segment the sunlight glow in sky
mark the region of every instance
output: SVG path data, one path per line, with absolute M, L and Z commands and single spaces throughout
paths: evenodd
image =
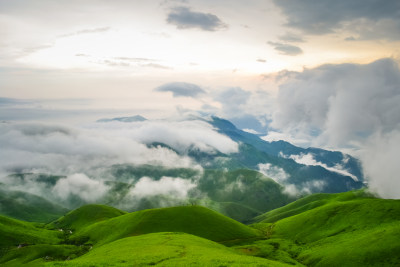
M 327 22 L 315 22 L 332 27 L 321 34 L 301 28 L 301 19 L 309 14 L 297 14 L 291 7 L 291 1 L 229 1 L 229 5 L 224 1 L 106 1 L 102 0 L 76 1 L 20 0 L 12 1 L 0 0 L 0 47 L 0 63 L 2 84 L 2 97 L 26 98 L 97 98 L 110 97 L 109 90 L 113 91 L 115 97 L 135 97 L 146 91 L 151 96 L 155 87 L 173 81 L 190 81 L 215 90 L 224 87 L 239 86 L 246 90 L 275 90 L 277 86 L 271 86 L 261 78 L 283 70 L 298 71 L 327 63 L 368 63 L 380 58 L 399 56 L 399 39 L 381 35 L 376 38 L 362 36 L 364 28 L 382 27 L 374 15 L 354 13 L 354 20 L 346 16 L 336 24 L 327 17 Z M 116 79 L 122 78 L 132 89 L 128 91 L 118 86 Z M 352 23 L 360 18 L 365 20 L 356 28 Z M 98 86 L 96 92 L 85 91 L 88 86 Z M 291 20 L 298 21 L 298 27 L 289 26 Z M 78 86 L 79 90 L 68 88 Z

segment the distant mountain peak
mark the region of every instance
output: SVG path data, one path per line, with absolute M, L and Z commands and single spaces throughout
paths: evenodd
M 112 121 L 129 122 L 137 122 L 144 121 L 148 120 L 144 117 L 140 115 L 137 115 L 133 116 L 125 117 L 107 118 L 103 118 L 96 121 L 97 122 L 108 122 Z

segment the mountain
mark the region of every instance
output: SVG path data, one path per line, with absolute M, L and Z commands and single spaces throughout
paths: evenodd
M 356 159 L 340 152 L 330 151 L 314 148 L 300 148 L 283 141 L 275 142 L 267 142 L 256 135 L 240 130 L 227 120 L 215 117 L 205 118 L 192 118 L 202 125 L 207 124 L 214 130 L 236 142 L 238 146 L 238 152 L 226 154 L 213 147 L 204 150 L 191 144 L 185 149 L 179 149 L 174 142 L 165 144 L 155 136 L 144 143 L 149 148 L 169 150 L 183 158 L 190 158 L 192 162 L 191 167 L 170 167 L 153 164 L 114 164 L 91 170 L 95 175 L 88 178 L 103 187 L 104 193 L 95 198 L 88 198 L 83 194 L 71 192 L 59 197 L 58 192 L 70 181 L 66 175 L 60 175 L 37 173 L 19 173 L 8 175 L 5 179 L 6 183 L 0 186 L 6 192 L 16 189 L 23 190 L 26 186 L 28 192 L 37 192 L 36 200 L 30 193 L 9 196 L 5 192 L 0 199 L 0 214 L 31 221 L 48 221 L 66 213 L 66 208 L 73 209 L 86 204 L 103 204 L 129 211 L 133 211 L 195 203 L 203 205 L 242 222 L 249 222 L 252 218 L 268 211 L 285 205 L 305 195 L 322 192 L 327 193 L 344 192 L 365 187 L 360 164 Z M 100 120 L 105 123 L 112 121 L 135 121 L 144 119 L 138 116 Z M 300 163 L 302 158 L 312 159 L 314 165 Z M 142 190 L 140 186 L 158 187 L 154 191 Z M 43 216 L 44 211 L 50 213 L 47 218 Z M 188 125 L 196 125 L 191 120 Z M 181 124 L 171 124 L 175 128 Z M 162 122 L 165 126 L 168 122 Z
M 52 228 L 70 229 L 75 230 L 80 229 L 89 225 L 106 220 L 119 216 L 126 214 L 126 212 L 117 209 L 109 206 L 101 205 L 89 204 L 91 205 L 86 205 L 72 211 L 61 217 L 49 225 Z
M 100 206 L 84 206 L 64 216 L 64 220 L 69 220 L 68 226 L 75 225 L 75 232 L 57 228 L 53 230 L 47 229 L 43 226 L 4 217 L 0 217 L 0 241 L 0 265 L 5 266 L 11 266 L 29 264 L 36 266 L 40 266 L 46 263 L 51 265 L 68 264 L 75 266 L 87 266 L 88 262 L 97 265 L 117 265 L 148 264 L 161 263 L 165 261 L 171 264 L 182 264 L 186 265 L 192 262 L 216 264 L 259 264 L 267 266 L 286 266 L 278 262 L 244 255 L 215 242 L 234 240 L 256 240 L 261 238 L 259 231 L 244 225 L 220 214 L 200 206 L 186 206 L 170 208 L 147 210 L 132 213 L 124 214 L 110 207 Z M 109 214 L 111 218 L 102 217 L 103 221 L 98 222 L 98 218 L 89 216 L 85 212 L 93 208 Z M 50 229 L 55 223 L 46 226 Z M 61 217 L 58 222 L 63 221 Z
M 264 229 L 269 239 L 265 241 L 260 241 L 257 247 L 263 247 L 264 253 L 269 255 L 269 259 L 277 259 L 282 255 L 286 255 L 286 259 L 290 257 L 298 262 L 308 266 L 398 266 L 400 262 L 400 200 L 389 200 L 376 198 L 364 191 L 353 191 L 339 194 L 315 194 L 296 201 L 284 207 L 269 212 L 255 219 L 258 223 L 254 226 Z M 273 247 L 270 251 L 264 251 L 267 246 Z M 247 246 L 238 246 L 242 249 Z
M 0 185 L 0 214 L 18 219 L 27 221 L 42 222 L 48 222 L 53 220 L 66 213 L 69 210 L 44 198 L 26 192 L 18 191 L 13 191 L 2 189 Z
M 145 210 L 134 212 L 119 216 L 78 229 L 76 233 L 71 236 L 71 240 L 77 239 L 80 240 L 87 240 L 93 244 L 99 245 L 111 242 L 116 240 L 134 235 L 145 234 L 159 232 L 183 232 L 219 242 L 238 239 L 242 239 L 257 238 L 259 235 L 257 231 L 236 221 L 209 209 L 199 206 L 182 206 L 178 207 Z
M 333 194 L 316 194 L 304 197 L 285 206 L 268 212 L 253 219 L 253 224 L 247 226 L 209 209 L 197 205 L 145 210 L 131 213 L 126 213 L 111 207 L 96 205 L 83 206 L 58 219 L 58 224 L 65 222 L 64 227 L 74 228 L 74 231 L 57 228 L 55 222 L 46 225 L 27 222 L 0 216 L 0 266 L 18 266 L 22 265 L 39 266 L 128 266 L 137 265 L 186 266 L 190 265 L 235 266 L 398 266 L 400 262 L 400 200 L 389 200 L 376 198 L 365 190 Z
M 125 117 L 107 118 L 103 118 L 96 121 L 97 122 L 109 122 L 113 121 L 128 122 L 126 123 L 133 122 L 139 122 L 148 120 L 144 117 L 140 115 L 134 115 L 136 116 Z
M 192 235 L 180 233 L 163 232 L 165 233 L 154 233 L 143 235 L 124 238 L 115 241 L 93 249 L 83 256 L 70 261 L 61 262 L 63 266 L 148 266 L 152 265 L 165 266 L 277 266 L 291 266 L 286 264 L 271 260 L 243 255 L 233 250 L 222 245 L 209 240 Z M 60 263 L 55 262 L 53 266 L 59 266 Z
M 251 169 L 260 170 L 260 164 L 268 164 L 268 168 L 273 170 L 266 170 L 272 175 L 277 172 L 278 168 L 285 172 L 287 177 L 283 183 L 295 185 L 299 189 L 307 187 L 309 192 L 315 193 L 320 192 L 330 193 L 341 192 L 362 188 L 364 179 L 361 164 L 358 160 L 351 156 L 337 151 L 331 151 L 315 148 L 301 148 L 284 141 L 269 142 L 262 139 L 257 135 L 243 131 L 237 128 L 229 121 L 216 117 L 212 117 L 208 122 L 216 128 L 221 133 L 229 137 L 240 144 L 238 153 L 230 155 L 231 161 L 236 162 L 241 168 L 246 167 Z M 310 158 L 314 161 L 307 165 L 296 159 L 300 159 L 305 156 Z M 319 184 L 319 186 L 313 186 L 313 184 Z

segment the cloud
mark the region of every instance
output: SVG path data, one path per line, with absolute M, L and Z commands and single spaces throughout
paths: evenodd
M 143 58 L 131 57 L 114 57 L 115 60 L 127 61 L 134 62 L 148 62 L 155 61 L 157 60 L 147 58 Z
M 253 129 L 245 128 L 241 130 L 243 130 L 243 131 L 254 134 L 259 135 L 260 133 Z
M 302 153 L 298 155 L 290 155 L 289 157 L 282 155 L 286 158 L 289 158 L 300 164 L 302 164 L 312 166 L 320 166 L 332 172 L 334 172 L 342 175 L 351 177 L 354 181 L 358 181 L 358 177 L 354 175 L 347 171 L 342 165 L 338 164 L 332 167 L 330 167 L 325 164 L 321 162 L 316 161 L 313 155 L 314 154 L 308 153 L 310 154 L 304 154 Z
M 393 198 L 400 199 L 400 181 L 399 170 L 400 172 L 399 164 L 400 134 L 400 130 L 396 130 L 385 134 L 378 133 L 371 137 L 366 145 L 365 149 L 362 150 L 359 155 L 363 163 L 364 171 L 367 177 L 369 177 L 369 183 L 368 185 L 371 190 L 386 198 Z
M 61 179 L 57 181 L 57 182 L 53 188 L 53 192 L 59 197 L 64 200 L 66 200 L 70 197 L 77 196 L 86 201 L 87 202 L 94 202 L 100 198 L 106 193 L 109 188 L 102 182 L 97 180 L 91 179 L 84 174 L 80 173 L 77 173 Z
M 188 29 L 195 28 L 200 29 L 206 31 L 216 31 L 227 27 L 227 25 L 222 22 L 216 15 L 208 13 L 194 12 L 189 9 L 190 8 L 184 7 L 177 7 L 172 9 L 167 18 L 167 22 L 170 24 L 176 25 L 178 29 Z
M 130 65 L 129 63 L 121 61 L 106 60 L 102 60 L 97 63 L 107 65 L 113 67 L 129 67 Z
M 232 87 L 224 90 L 218 93 L 214 98 L 214 99 L 222 104 L 222 114 L 228 117 L 240 115 L 243 115 L 243 109 L 249 99 L 251 95 L 251 92 L 243 90 L 242 88 L 238 87 Z
M 189 180 L 180 178 L 167 177 L 163 177 L 159 180 L 154 180 L 147 177 L 143 177 L 136 183 L 134 188 L 130 190 L 129 195 L 135 198 L 142 198 L 151 196 L 162 195 L 170 195 L 176 198 L 184 199 L 188 196 L 188 191 L 196 187 L 196 184 Z
M 400 108 L 398 104 L 400 100 L 400 70 L 396 62 L 391 59 L 382 59 L 366 65 L 349 64 L 325 65 L 312 69 L 308 69 L 290 76 L 286 81 L 281 84 L 274 113 L 272 126 L 278 129 L 283 129 L 299 137 L 314 137 L 315 141 L 334 146 L 342 145 L 351 141 L 363 140 L 375 132 L 389 132 L 400 127 Z
M 259 165 L 258 163 L 259 172 L 272 179 L 276 182 L 282 185 L 284 185 L 286 181 L 290 176 L 290 175 L 285 172 L 282 168 L 275 166 L 269 163 L 265 163 L 265 164 L 260 163 Z
M 234 153 L 238 151 L 238 144 L 227 137 L 218 133 L 208 122 L 197 120 L 189 121 L 148 121 L 127 123 L 115 121 L 89 124 L 82 128 L 78 128 L 69 126 L 38 123 L 0 123 L 0 164 L 0 173 L 29 172 L 55 173 L 69 175 L 77 173 L 83 173 L 90 176 L 97 170 L 109 167 L 114 164 L 149 164 L 173 167 L 192 167 L 196 166 L 186 154 L 190 149 L 197 149 L 204 152 L 213 153 L 217 151 L 224 153 Z M 174 151 L 164 147 L 148 147 L 147 145 L 156 142 L 163 143 L 176 150 Z M 180 156 L 175 151 L 180 151 Z
M 81 30 L 71 33 L 65 34 L 58 37 L 68 37 L 77 35 L 88 34 L 100 33 L 109 31 L 112 29 L 109 27 L 98 27 L 100 28 L 85 29 Z
M 292 43 L 302 43 L 306 41 L 300 36 L 296 34 L 292 33 L 286 33 L 285 35 L 279 36 L 279 39 L 282 41 Z
M 294 196 L 299 197 L 303 195 L 308 195 L 313 193 L 314 192 L 321 192 L 326 185 L 326 182 L 321 180 L 315 180 L 311 181 L 308 181 L 298 186 L 296 186 L 293 184 L 286 184 L 283 192 L 291 196 Z
M 154 63 L 151 63 L 147 64 L 143 64 L 140 66 L 144 67 L 148 67 L 160 69 L 172 69 L 171 67 L 159 64 Z
M 295 56 L 299 55 L 303 53 L 302 49 L 300 47 L 288 44 L 281 43 L 277 42 L 269 42 L 267 43 L 274 47 L 274 49 L 280 52 L 280 54 L 284 55 Z
M 194 165 L 188 157 L 179 155 L 169 149 L 161 147 L 150 148 L 140 142 L 140 136 L 148 133 L 140 129 L 140 123 L 118 123 L 100 123 L 84 128 L 77 128 L 37 123 L 0 123 L 0 144 L 2 148 L 0 152 L 0 167 L 1 173 L 26 172 L 35 172 L 65 174 L 84 173 L 89 175 L 99 169 L 119 163 L 140 164 L 152 164 L 166 166 L 189 167 Z M 172 133 L 169 137 L 169 142 L 184 149 L 185 145 L 190 145 L 195 142 L 189 135 L 183 144 L 178 140 L 174 140 Z M 210 129 L 202 132 L 206 137 L 208 133 L 214 134 L 214 130 Z M 144 128 L 151 132 L 151 125 Z M 198 147 L 206 146 L 199 142 Z M 149 142 L 153 140 L 146 138 Z
M 301 30 L 305 33 L 310 34 L 325 34 L 344 29 L 357 33 L 367 39 L 385 38 L 398 40 L 400 37 L 400 2 L 396 0 L 386 0 L 388 1 L 372 0 L 367 1 L 361 0 L 355 0 L 351 1 L 343 0 L 332 1 L 326 0 L 321 1 L 317 0 L 305 0 L 301 1 L 293 0 L 274 0 L 275 5 L 279 7 L 286 16 L 287 20 L 286 26 Z
M 291 143 L 297 146 L 305 147 L 309 147 L 310 145 L 310 140 L 306 138 L 300 139 L 297 137 L 293 137 L 292 135 L 279 132 L 271 130 L 269 130 L 266 136 L 263 136 L 260 138 L 268 142 L 271 142 L 283 140 Z
M 113 165 L 123 164 L 134 165 L 142 165 L 146 164 L 168 168 L 189 168 L 197 170 L 203 170 L 201 166 L 194 162 L 187 154 L 192 150 L 196 150 L 213 154 L 219 151 L 226 154 L 238 152 L 238 144 L 226 136 L 219 133 L 208 123 L 204 120 L 197 120 L 193 119 L 188 120 L 168 121 L 143 121 L 127 122 L 113 121 L 88 124 L 78 127 L 73 126 L 38 123 L 0 123 L 0 183 L 10 190 L 17 190 L 45 196 L 50 200 L 69 207 L 75 207 L 85 202 L 101 202 L 112 193 L 110 187 L 105 181 L 115 181 L 116 177 L 110 172 Z M 148 177 L 140 179 L 132 191 L 135 200 L 145 197 L 160 194 L 172 194 L 176 198 L 184 198 L 189 190 L 195 187 L 197 176 L 188 181 L 180 178 L 165 177 L 158 181 L 150 181 Z M 20 178 L 16 176 L 7 176 L 16 173 L 32 173 Z M 139 203 L 126 203 L 122 201 L 121 205 L 131 208 Z M 40 173 L 57 175 L 43 178 Z M 162 143 L 167 146 L 154 145 L 154 143 Z
M 193 98 L 201 94 L 205 94 L 206 93 L 202 88 L 197 85 L 189 83 L 181 82 L 175 82 L 171 83 L 168 83 L 154 89 L 155 91 L 160 92 L 172 92 L 174 97 L 193 97 Z
M 20 99 L 8 98 L 0 97 L 0 107 L 4 107 L 8 108 L 14 106 L 24 106 L 32 104 L 32 101 Z
M 387 158 L 379 148 L 379 144 L 387 145 L 384 140 L 385 136 L 392 140 L 396 140 L 397 133 L 400 129 L 400 72 L 398 64 L 393 59 L 383 59 L 367 64 L 347 64 L 325 65 L 312 69 L 306 69 L 302 72 L 292 73 L 281 83 L 273 115 L 271 126 L 283 133 L 298 139 L 308 139 L 313 146 L 318 146 L 341 148 L 353 148 L 353 154 L 360 156 L 368 178 L 371 184 L 387 183 L 379 188 L 381 192 L 392 183 L 397 183 L 398 179 L 391 175 L 395 170 L 400 173 L 399 164 L 394 164 L 386 168 L 388 172 L 383 169 L 379 176 L 370 165 L 372 158 L 376 158 L 379 163 L 379 157 Z M 400 152 L 400 144 L 392 141 L 391 145 Z

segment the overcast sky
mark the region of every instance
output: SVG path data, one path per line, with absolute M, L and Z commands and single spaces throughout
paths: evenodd
M 400 188 L 399 167 L 392 159 L 396 159 L 400 150 L 400 1 L 396 0 L 198 0 L 70 0 L 66 1 L 42 0 L 0 0 L 0 120 L 53 121 L 95 120 L 105 116 L 142 115 L 152 120 L 185 114 L 212 114 L 232 120 L 236 125 L 249 131 L 263 134 L 265 140 L 288 140 L 300 146 L 315 146 L 348 151 L 362 159 L 367 176 L 371 177 L 371 184 L 389 196 L 400 197 L 400 191 L 390 192 L 394 188 Z
M 37 0 L 0 0 L 0 72 L 2 97 L 31 99 L 56 98 L 82 98 L 89 99 L 132 98 L 130 104 L 144 108 L 169 109 L 177 105 L 195 109 L 201 107 L 202 102 L 185 99 L 172 99 L 175 94 L 159 93 L 153 90 L 167 83 L 182 82 L 196 84 L 208 93 L 230 87 L 241 87 L 244 91 L 266 90 L 276 90 L 276 85 L 264 77 L 283 70 L 298 71 L 328 63 L 369 63 L 383 57 L 399 58 L 400 31 L 399 2 L 395 0 L 309 1 L 285 0 L 281 1 L 255 0 L 244 1 L 200 0 L 155 0 L 145 1 L 125 0 L 107 1 L 103 0 L 67 1 Z M 109 106 L 118 105 L 111 102 Z M 169 104 L 166 108 L 165 99 Z

